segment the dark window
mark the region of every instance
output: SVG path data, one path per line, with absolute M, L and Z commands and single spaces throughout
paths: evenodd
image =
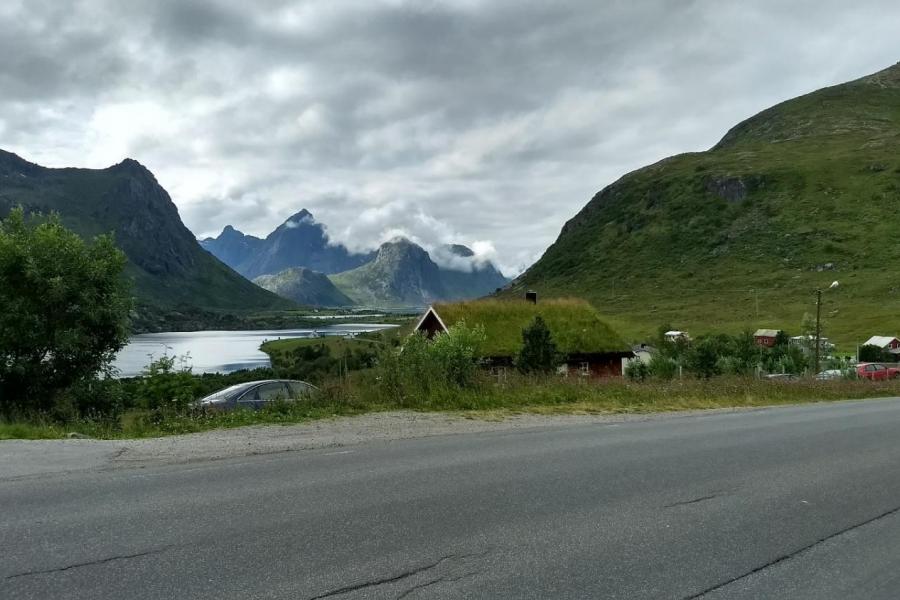
M 285 399 L 288 397 L 287 390 L 282 382 L 270 383 L 261 385 L 249 391 L 239 398 L 238 402 L 248 402 L 271 401 L 278 398 Z
M 297 398 L 302 397 L 309 394 L 311 391 L 311 386 L 305 383 L 295 382 L 290 382 L 288 385 L 292 393 L 290 397 Z
M 257 388 L 257 400 L 262 401 L 272 401 L 278 399 L 284 399 L 288 398 L 288 393 L 286 388 L 283 383 L 279 382 L 277 383 L 273 383 L 265 384 Z

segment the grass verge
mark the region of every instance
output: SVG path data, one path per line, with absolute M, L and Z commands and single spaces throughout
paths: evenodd
M 227 413 L 156 414 L 138 411 L 129 412 L 116 419 L 77 421 L 64 425 L 42 418 L 13 422 L 0 422 L 0 439 L 59 439 L 73 432 L 103 439 L 146 438 L 256 425 L 292 424 L 325 418 L 391 410 L 438 411 L 461 413 L 472 418 L 495 418 L 518 413 L 553 414 L 610 414 L 643 413 L 737 407 L 761 407 L 816 402 L 900 396 L 900 381 L 877 382 L 844 380 L 826 381 L 805 380 L 788 382 L 723 377 L 707 381 L 692 379 L 637 383 L 623 380 L 589 381 L 512 377 L 502 382 L 484 378 L 470 390 L 436 386 L 427 397 L 390 399 L 380 398 L 370 378 L 356 377 L 349 382 L 326 386 L 319 397 L 303 402 L 276 404 L 259 411 L 238 411 Z

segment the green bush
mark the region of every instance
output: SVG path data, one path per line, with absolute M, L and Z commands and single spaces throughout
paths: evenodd
M 101 419 L 115 419 L 128 407 L 129 403 L 125 387 L 120 380 L 109 377 L 96 377 L 80 380 L 58 395 L 53 411 L 57 420 L 65 423 L 78 418 Z
M 183 357 L 162 356 L 148 365 L 141 378 L 138 390 L 139 397 L 142 407 L 152 411 L 169 412 L 183 412 L 196 397 L 196 390 L 194 378 L 191 372 L 191 367 L 186 366 L 187 358 Z
M 516 359 L 516 365 L 520 372 L 527 374 L 545 374 L 553 372 L 560 363 L 560 358 L 556 345 L 552 339 L 550 331 L 543 319 L 538 314 L 533 320 L 522 332 L 523 345 Z
M 384 402 L 398 402 L 402 407 L 418 402 L 429 402 L 462 389 L 474 387 L 478 381 L 481 347 L 486 336 L 482 327 L 469 328 L 463 321 L 451 327 L 446 333 L 438 334 L 432 342 L 420 333 L 412 334 L 399 352 L 393 349 L 385 349 L 375 370 L 375 380 Z
M 719 363 L 720 356 L 723 354 L 723 347 L 722 340 L 712 337 L 706 337 L 698 340 L 692 343 L 685 357 L 685 365 L 688 370 L 699 378 L 708 379 L 721 374 L 721 369 Z
M 674 359 L 660 354 L 655 354 L 651 359 L 648 365 L 649 373 L 651 377 L 662 380 L 670 380 L 674 378 L 678 372 L 678 365 Z
M 640 359 L 634 359 L 629 361 L 624 370 L 624 374 L 629 380 L 643 382 L 650 376 L 650 367 Z

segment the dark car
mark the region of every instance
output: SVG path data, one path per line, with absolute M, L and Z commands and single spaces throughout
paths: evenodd
M 243 383 L 226 388 L 197 401 L 197 407 L 221 410 L 232 410 L 238 408 L 258 409 L 270 402 L 278 400 L 285 400 L 289 401 L 305 399 L 318 390 L 315 386 L 306 382 L 295 380 L 262 380 Z

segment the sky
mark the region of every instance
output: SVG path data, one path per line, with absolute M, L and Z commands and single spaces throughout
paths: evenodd
M 451 242 L 465 243 L 513 276 L 536 260 L 556 238 L 560 229 L 595 193 L 628 172 L 674 154 L 708 149 L 734 124 L 779 101 L 878 71 L 900 61 L 900 7 L 895 0 L 584 0 L 531 2 L 527 0 L 324 0 L 320 1 L 134 0 L 2 0 L 0 14 L 0 147 L 45 166 L 107 167 L 131 156 L 149 168 L 172 196 L 186 225 L 199 237 L 217 234 L 228 223 L 249 234 L 264 235 L 304 207 L 326 225 L 331 239 L 359 251 L 401 234 L 428 247 Z

